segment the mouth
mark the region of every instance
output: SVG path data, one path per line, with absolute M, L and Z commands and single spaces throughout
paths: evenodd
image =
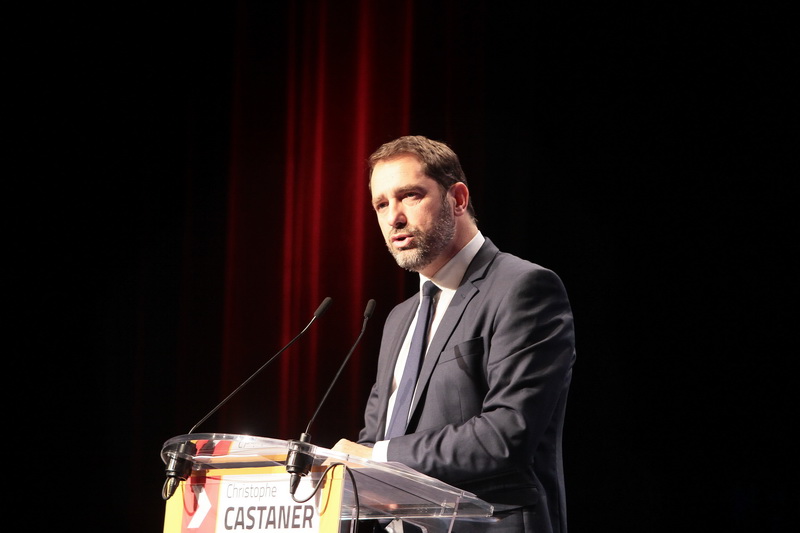
M 414 239 L 413 235 L 409 233 L 402 233 L 391 236 L 390 240 L 393 247 L 400 250 L 404 249 L 412 244 Z

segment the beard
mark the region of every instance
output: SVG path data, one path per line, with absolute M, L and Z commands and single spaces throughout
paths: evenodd
M 417 272 L 433 262 L 451 242 L 455 234 L 455 217 L 450 209 L 445 196 L 441 206 L 440 215 L 433 227 L 428 231 L 408 226 L 402 229 L 402 233 L 408 233 L 414 237 L 414 244 L 412 248 L 398 249 L 393 247 L 390 240 L 386 242 L 387 247 L 400 267 L 413 272 Z

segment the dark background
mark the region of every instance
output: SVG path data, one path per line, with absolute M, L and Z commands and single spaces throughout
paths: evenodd
M 797 286 L 797 181 L 796 26 L 782 9 L 731 4 L 715 10 L 688 6 L 609 3 L 553 6 L 437 1 L 414 5 L 414 73 L 408 131 L 449 142 L 460 155 L 471 185 L 482 231 L 501 248 L 556 270 L 567 284 L 575 314 L 579 350 L 564 436 L 570 530 L 607 531 L 793 531 L 798 508 L 794 369 Z M 243 2 L 222 6 L 124 4 L 44 10 L 19 16 L 13 79 L 22 96 L 6 102 L 21 118 L 14 150 L 22 163 L 11 182 L 23 190 L 7 197 L 15 263 L 23 271 L 8 281 L 20 295 L 16 317 L 22 321 L 6 380 L 15 381 L 17 363 L 27 364 L 25 409 L 14 409 L 49 455 L 40 472 L 64 489 L 65 520 L 99 530 L 158 531 L 163 518 L 161 444 L 189 427 L 231 389 L 220 381 L 228 182 L 232 143 L 254 143 L 251 172 L 265 176 L 282 163 L 286 89 L 280 77 L 288 60 L 291 2 Z M 332 446 L 342 425 L 358 430 L 359 409 L 316 430 L 315 442 Z M 375 232 L 368 233 L 370 253 L 381 254 L 374 278 L 397 275 Z M 365 346 L 376 346 L 380 320 L 397 301 L 381 301 Z M 347 385 L 365 398 L 372 369 L 367 365 Z M 267 342 L 260 355 L 241 364 L 243 376 L 279 346 Z M 242 432 L 235 419 L 215 421 L 208 430 Z M 232 404 L 230 410 L 263 413 L 271 406 Z M 266 423 L 255 433 L 287 439 Z M 259 88 L 258 97 L 241 98 L 243 85 Z M 188 381 L 180 366 L 189 361 L 197 367 Z M 188 390 L 206 391 L 200 401 L 186 401 Z M 345 215 L 330 222 L 347 231 Z M 349 18 L 342 13 L 339 28 L 346 33 Z M 370 150 L 387 139 L 371 138 Z

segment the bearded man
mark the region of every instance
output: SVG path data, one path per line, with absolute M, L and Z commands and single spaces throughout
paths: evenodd
M 573 316 L 567 295 L 559 276 L 547 269 L 501 251 L 479 232 L 467 182 L 457 156 L 446 144 L 418 136 L 405 136 L 383 145 L 369 157 L 371 203 L 389 250 L 401 267 L 419 273 L 420 293 L 395 307 L 386 319 L 375 380 L 365 411 L 365 424 L 356 443 L 342 438 L 333 449 L 374 460 L 398 462 L 472 493 L 495 506 L 495 522 L 456 521 L 453 531 L 567 532 L 562 449 L 562 437 L 567 397 L 575 358 Z

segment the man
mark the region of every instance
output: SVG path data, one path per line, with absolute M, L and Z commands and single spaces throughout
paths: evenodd
M 381 146 L 369 159 L 372 203 L 388 248 L 401 267 L 419 273 L 421 287 L 431 280 L 433 297 L 415 296 L 395 307 L 386 319 L 376 377 L 365 411 L 365 424 L 356 443 L 341 439 L 333 449 L 374 460 L 398 462 L 472 493 L 496 506 L 497 523 L 456 522 L 455 531 L 522 531 L 567 533 L 561 442 L 567 396 L 575 354 L 572 312 L 564 287 L 554 272 L 500 251 L 479 232 L 466 181 L 457 156 L 447 145 L 418 136 L 407 136 Z M 417 370 L 406 370 L 406 361 L 415 352 L 413 336 L 417 323 L 428 322 L 427 345 L 408 407 L 401 407 L 404 387 L 402 377 Z M 435 308 L 430 319 L 416 315 L 421 302 L 432 298 Z

